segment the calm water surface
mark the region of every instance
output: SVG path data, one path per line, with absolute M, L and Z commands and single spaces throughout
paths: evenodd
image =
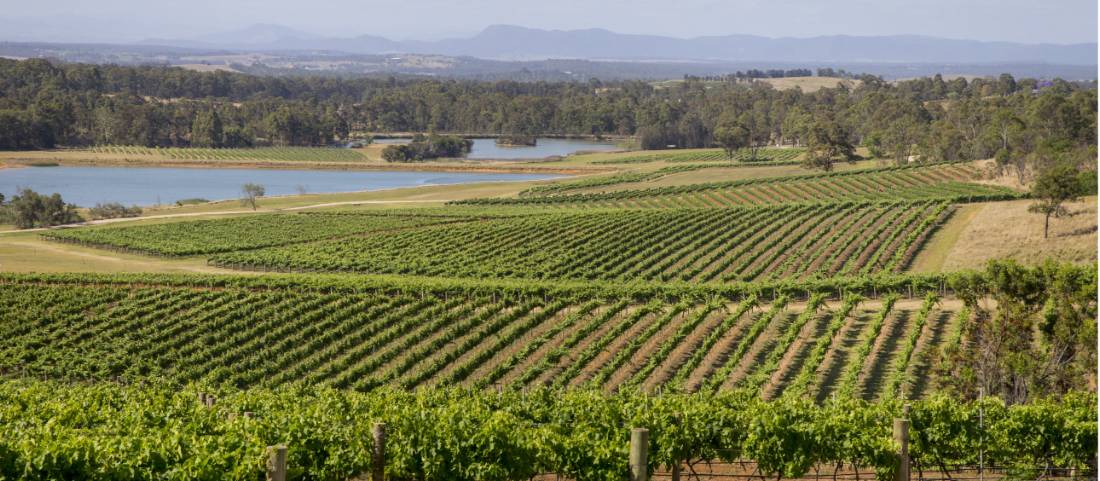
M 466 158 L 473 159 L 539 159 L 551 156 L 563 156 L 582 151 L 607 151 L 618 150 L 613 143 L 573 139 L 538 138 L 536 147 L 501 147 L 496 145 L 495 139 L 487 138 L 475 138 L 471 152 Z M 377 139 L 373 142 L 384 145 L 408 143 L 410 139 L 400 138 L 393 139 Z
M 404 187 L 498 181 L 540 180 L 560 177 L 556 175 L 419 172 L 393 171 L 321 171 L 254 169 L 144 168 L 84 167 L 26 167 L 0 170 L 0 192 L 8 197 L 24 186 L 44 194 L 60 193 L 66 202 L 86 207 L 93 206 L 97 203 L 118 202 L 127 205 L 141 205 L 172 204 L 181 199 L 196 198 L 219 200 L 239 198 L 242 184 L 247 183 L 263 184 L 268 196 L 299 194 L 303 190 L 308 193 L 324 193 L 377 190 Z

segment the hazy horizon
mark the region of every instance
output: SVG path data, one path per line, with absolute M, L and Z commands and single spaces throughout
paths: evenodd
M 71 42 L 135 42 L 150 38 L 186 39 L 261 24 L 274 24 L 325 37 L 380 36 L 396 40 L 434 40 L 472 35 L 491 25 L 504 24 L 543 29 L 566 30 L 601 28 L 619 33 L 656 35 L 683 38 L 717 35 L 745 34 L 773 37 L 916 35 L 969 40 L 1064 44 L 1097 42 L 1097 2 L 1082 0 L 1039 2 L 1020 0 L 981 0 L 962 2 L 931 0 L 917 4 L 900 0 L 852 0 L 825 3 L 808 0 L 754 0 L 731 2 L 712 0 L 683 0 L 672 6 L 668 2 L 616 0 L 594 4 L 578 0 L 551 2 L 480 0 L 458 4 L 436 0 L 410 0 L 398 5 L 374 1 L 317 0 L 304 9 L 299 2 L 247 0 L 237 1 L 193 0 L 185 10 L 166 1 L 116 0 L 89 1 L 57 0 L 31 4 L 21 3 L 0 16 L 9 25 L 0 40 Z

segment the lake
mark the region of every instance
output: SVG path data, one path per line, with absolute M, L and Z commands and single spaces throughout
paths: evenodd
M 552 156 L 565 156 L 581 151 L 611 151 L 619 149 L 613 143 L 578 139 L 538 138 L 536 147 L 501 147 L 496 145 L 495 139 L 489 138 L 474 138 L 471 152 L 466 158 L 473 159 L 540 159 Z M 375 139 L 375 143 L 386 145 L 406 143 L 411 139 L 403 138 L 393 138 L 391 139 Z
M 43 194 L 60 193 L 66 202 L 85 207 L 93 206 L 97 203 L 118 202 L 127 205 L 173 204 L 179 200 L 193 198 L 220 200 L 240 198 L 241 185 L 247 183 L 263 184 L 268 196 L 299 194 L 302 189 L 307 193 L 325 193 L 378 190 L 404 187 L 485 182 L 539 180 L 561 177 L 556 175 L 385 171 L 322 171 L 255 169 L 145 168 L 85 167 L 26 167 L 0 170 L 0 192 L 9 197 L 19 189 L 26 187 Z

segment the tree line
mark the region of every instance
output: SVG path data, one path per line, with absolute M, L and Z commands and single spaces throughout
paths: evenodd
M 703 76 L 685 75 L 683 80 L 697 80 L 718 81 L 735 82 L 739 80 L 763 78 L 807 77 L 814 76 L 813 71 L 805 68 L 787 69 L 770 69 L 766 70 L 752 69 L 745 71 L 737 71 L 733 73 L 722 75 Z M 833 69 L 819 69 L 819 72 L 833 72 Z
M 961 160 L 997 157 L 1000 166 L 1027 178 L 1034 166 L 1058 157 L 1089 158 L 1096 143 L 1097 86 L 1058 80 L 1016 79 L 1009 75 L 977 79 L 930 77 L 894 82 L 867 75 L 859 76 L 855 87 L 839 86 L 808 93 L 797 90 L 778 90 L 761 83 L 726 83 L 715 85 L 692 79 L 662 88 L 643 81 L 533 82 L 303 77 L 264 77 L 225 72 L 196 72 L 166 67 L 130 67 L 54 63 L 36 60 L 0 60 L 0 149 L 48 148 L 60 145 L 127 144 L 153 146 L 236 147 L 254 145 L 319 145 L 348 139 L 353 132 L 418 132 L 519 135 L 634 135 L 644 148 L 733 146 L 755 148 L 767 145 L 820 145 L 818 158 L 844 157 L 852 147 L 865 146 L 873 155 L 902 163 L 914 160 Z

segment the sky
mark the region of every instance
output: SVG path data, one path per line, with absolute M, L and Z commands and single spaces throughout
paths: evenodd
M 650 34 L 685 38 L 703 35 L 752 34 L 774 37 L 794 36 L 915 34 L 960 39 L 1012 41 L 1026 43 L 1076 43 L 1097 41 L 1097 0 L 611 0 L 298 0 L 0 0 L 0 40 L 77 41 L 129 42 L 150 38 L 189 38 L 259 23 L 279 24 L 319 35 L 345 37 L 368 34 L 399 40 L 415 39 L 430 40 L 471 35 L 492 24 L 508 24 L 547 29 L 605 28 L 616 32 Z

